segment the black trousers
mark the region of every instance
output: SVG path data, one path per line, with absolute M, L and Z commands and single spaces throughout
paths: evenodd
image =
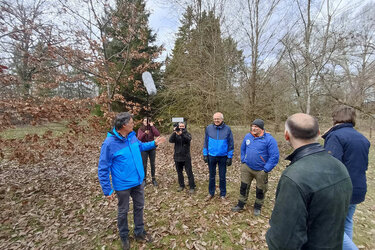
M 175 161 L 176 170 L 178 175 L 178 182 L 181 187 L 185 187 L 183 172 L 184 167 L 185 167 L 185 171 L 187 175 L 190 189 L 194 189 L 195 187 L 194 175 L 192 169 L 191 159 L 189 158 L 183 162 L 177 161 Z
M 154 149 L 147 151 L 141 151 L 141 155 L 142 157 L 144 170 L 145 176 L 145 181 L 147 178 L 147 166 L 148 158 L 150 158 L 151 172 L 151 176 L 154 181 L 155 177 L 155 166 L 156 150 Z

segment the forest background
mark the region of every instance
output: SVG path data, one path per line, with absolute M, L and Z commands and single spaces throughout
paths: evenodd
M 274 200 L 274 189 L 282 170 L 288 165 L 282 158 L 292 151 L 282 139 L 283 123 L 291 113 L 302 112 L 317 116 L 323 131 L 331 126 L 330 114 L 336 105 L 343 104 L 356 108 L 358 117 L 357 129 L 374 143 L 373 128 L 375 113 L 375 43 L 375 1 L 252 0 L 234 1 L 218 0 L 172 1 L 183 10 L 171 52 L 156 43 L 157 36 L 148 23 L 150 13 L 145 9 L 145 0 L 94 0 L 78 1 L 56 0 L 0 0 L 0 192 L 1 206 L 0 247 L 8 249 L 29 247 L 40 248 L 86 248 L 119 247 L 115 221 L 115 204 L 107 204 L 102 196 L 96 176 L 97 161 L 101 143 L 116 113 L 126 111 L 133 113 L 137 122 L 147 115 L 152 116 L 158 127 L 167 137 L 171 130 L 171 117 L 184 117 L 194 137 L 192 146 L 193 166 L 200 187 L 196 196 L 180 195 L 175 192 L 176 181 L 171 145 L 163 145 L 158 152 L 158 175 L 162 182 L 159 189 L 146 188 L 146 220 L 156 242 L 142 247 L 170 248 L 266 248 L 264 237 Z M 232 127 L 236 140 L 237 157 L 241 140 L 248 130 L 250 122 L 258 117 L 266 121 L 266 129 L 277 137 L 282 156 L 281 160 L 271 179 L 266 209 L 262 218 L 254 219 L 249 210 L 240 214 L 229 213 L 230 207 L 235 203 L 239 186 L 238 158 L 229 172 L 229 199 L 222 203 L 205 204 L 204 198 L 207 188 L 207 169 L 201 158 L 203 130 L 217 110 L 224 114 L 226 123 Z M 374 154 L 372 148 L 368 176 L 369 193 L 367 199 L 356 214 L 357 230 L 354 239 L 361 248 L 374 249 L 375 222 L 371 215 L 375 210 L 374 193 Z M 153 96 L 148 96 L 140 76 L 146 70 L 152 73 L 158 92 Z

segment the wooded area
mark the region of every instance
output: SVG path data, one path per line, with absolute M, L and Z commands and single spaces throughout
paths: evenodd
M 293 112 L 306 112 L 323 119 L 329 116 L 332 107 L 338 103 L 355 107 L 364 119 L 372 118 L 375 109 L 374 58 L 375 3 L 371 1 L 362 3 L 350 2 L 344 4 L 339 1 L 283 0 L 262 1 L 258 0 L 236 1 L 193 1 L 188 4 L 175 0 L 185 10 L 181 19 L 173 50 L 163 62 L 159 58 L 164 48 L 155 44 L 156 34 L 149 27 L 148 20 L 149 14 L 143 0 L 91 1 L 41 0 L 35 1 L 1 0 L 0 30 L 1 100 L 25 99 L 32 100 L 48 99 L 58 96 L 65 99 L 90 98 L 96 103 L 96 114 L 113 118 L 113 112 L 130 111 L 134 114 L 145 115 L 147 95 L 140 76 L 145 71 L 151 71 L 159 94 L 151 100 L 152 114 L 161 121 L 170 121 L 171 116 L 183 116 L 193 123 L 208 122 L 215 111 L 220 110 L 233 124 L 243 124 L 256 117 L 278 124 Z

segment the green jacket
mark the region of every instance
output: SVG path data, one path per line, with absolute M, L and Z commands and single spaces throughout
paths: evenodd
M 352 191 L 352 186 L 350 178 L 345 166 L 339 161 L 327 153 L 319 143 L 313 143 L 296 149 L 287 159 L 292 162 L 283 173 L 279 181 L 276 194 L 275 206 L 270 221 L 270 228 L 266 235 L 266 239 L 269 249 L 342 249 L 344 230 L 344 223 L 347 213 Z

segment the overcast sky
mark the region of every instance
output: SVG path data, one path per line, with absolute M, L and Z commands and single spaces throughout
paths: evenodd
M 166 50 L 163 54 L 161 59 L 164 60 L 167 54 L 170 54 L 173 48 L 176 37 L 176 33 L 180 24 L 179 21 L 180 17 L 183 13 L 183 8 L 166 0 L 146 0 L 146 7 L 150 14 L 149 20 L 149 24 L 152 30 L 157 33 L 157 44 L 164 46 Z
M 170 0 L 146 0 L 146 7 L 150 14 L 149 20 L 149 24 L 152 30 L 157 33 L 157 44 L 164 46 L 166 50 L 163 54 L 160 59 L 164 60 L 167 54 L 170 54 L 173 48 L 176 37 L 176 33 L 180 24 L 179 20 L 184 11 L 184 7 Z M 349 9 L 359 10 L 363 5 L 369 2 L 375 2 L 375 0 L 331 0 L 331 8 L 338 7 L 341 13 L 345 12 Z M 231 5 L 232 1 L 228 0 Z

